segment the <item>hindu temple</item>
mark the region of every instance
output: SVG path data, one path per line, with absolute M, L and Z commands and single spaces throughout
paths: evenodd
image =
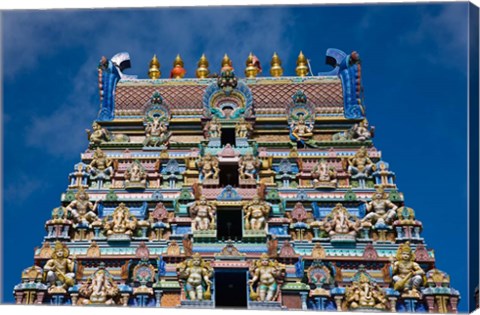
M 246 59 L 244 70 L 240 64 L 235 67 L 227 54 L 213 66 L 204 54 L 199 58 L 194 78 L 186 78 L 183 58 L 177 55 L 167 77 L 163 76 L 160 62 L 155 55 L 145 71 L 149 76 L 143 79 L 123 72 L 130 67 L 130 55 L 124 52 L 109 58 L 102 57 L 98 66 L 98 84 L 100 109 L 87 134 L 89 144 L 65 179 L 67 183 L 55 209 L 43 209 L 52 215 L 45 223 L 45 234 L 35 252 L 34 265 L 24 269 L 13 293 L 17 304 L 86 305 L 107 305 L 168 308 L 231 308 L 282 310 L 427 312 L 456 313 L 460 297 L 458 291 L 451 287 L 449 274 L 435 268 L 435 252 L 426 246 L 416 211 L 404 203 L 404 196 L 395 183 L 396 175 L 374 144 L 375 129 L 367 120 L 363 94 L 361 62 L 358 52 L 346 53 L 337 49 L 327 49 L 326 61 L 332 70 L 316 75 L 311 73 L 307 57 L 301 51 L 296 62 L 295 76 L 284 76 L 280 55 L 273 53 L 269 69 L 263 69 L 258 58 L 252 52 Z

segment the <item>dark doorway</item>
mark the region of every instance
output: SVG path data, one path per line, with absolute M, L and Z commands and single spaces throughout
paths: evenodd
M 215 270 L 215 306 L 223 308 L 247 308 L 246 272 L 245 270 Z
M 233 128 L 222 128 L 221 139 L 221 145 L 224 146 L 227 144 L 234 146 L 236 142 L 235 141 L 235 129 Z
M 218 209 L 217 212 L 217 238 L 221 240 L 242 240 L 242 209 Z
M 238 187 L 239 181 L 238 165 L 234 164 L 228 165 L 229 164 L 225 165 L 221 165 L 219 166 L 220 170 L 220 185 L 223 187 L 230 185 L 233 187 Z

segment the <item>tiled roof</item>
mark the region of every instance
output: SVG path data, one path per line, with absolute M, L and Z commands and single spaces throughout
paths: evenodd
M 338 114 L 343 114 L 343 97 L 341 80 L 336 77 L 309 77 L 303 78 L 294 77 L 290 78 L 257 78 L 246 82 L 252 93 L 254 110 L 257 115 L 284 114 L 287 105 L 291 103 L 293 94 L 298 90 L 303 90 L 311 103 L 315 105 L 317 113 Z M 117 116 L 142 115 L 145 107 L 154 91 L 159 91 L 165 102 L 170 108 L 172 115 L 203 115 L 203 104 L 202 100 L 204 92 L 209 84 L 214 83 L 216 79 L 199 80 L 195 79 L 171 80 L 138 80 L 120 81 L 116 90 L 115 104 Z

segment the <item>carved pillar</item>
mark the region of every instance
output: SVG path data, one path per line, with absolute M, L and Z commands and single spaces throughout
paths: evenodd
M 396 312 L 396 309 L 397 297 L 393 296 L 389 297 L 388 296 L 389 303 L 390 301 L 390 311 L 392 312 Z
M 427 301 L 428 311 L 430 313 L 434 313 L 435 311 L 435 304 L 434 297 L 432 296 L 427 296 L 426 298 L 425 296 L 426 303 Z
M 308 292 L 300 292 L 301 298 L 302 311 L 303 310 L 307 310 L 307 296 Z
M 24 292 L 22 291 L 17 291 L 16 290 L 15 295 L 16 304 L 22 304 L 22 301 L 24 296 Z
M 457 313 L 458 311 L 457 307 L 458 303 L 458 297 L 450 297 L 450 304 L 451 312 Z
M 342 306 L 343 296 L 341 295 L 338 295 L 334 296 L 334 297 L 337 308 L 337 311 L 344 311 L 342 310 Z
M 156 305 L 155 306 L 157 307 L 161 307 L 161 301 L 163 293 L 163 291 L 161 290 L 155 290 Z

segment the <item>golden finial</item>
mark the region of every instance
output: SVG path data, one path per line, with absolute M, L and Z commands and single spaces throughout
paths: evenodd
M 246 65 L 245 74 L 247 78 L 254 78 L 258 75 L 259 71 L 259 69 L 257 65 L 258 61 L 258 60 L 250 51 L 250 53 L 246 61 Z
M 209 68 L 208 70 L 209 63 L 204 53 L 202 55 L 199 61 L 198 61 L 196 73 L 197 78 L 207 78 L 209 74 Z
M 225 54 L 222 60 L 221 65 L 222 65 L 221 72 L 228 70 L 233 71 L 232 62 L 230 58 L 229 58 L 227 54 Z
M 183 78 L 185 75 L 186 71 L 184 68 L 184 63 L 182 59 L 178 53 L 173 63 L 173 69 L 172 69 L 170 74 L 170 78 L 179 79 Z
M 160 64 L 155 54 L 149 64 L 149 70 L 148 74 L 151 79 L 156 79 L 160 78 L 161 74 L 160 69 Z
M 301 51 L 297 59 L 296 65 L 297 63 L 296 72 L 297 76 L 298 76 L 302 77 L 307 75 L 309 71 L 309 69 L 307 65 L 307 60 L 302 51 Z
M 283 69 L 281 66 L 282 63 L 279 57 L 275 51 L 274 53 L 271 62 L 271 66 L 270 73 L 272 77 L 279 77 L 283 75 Z

